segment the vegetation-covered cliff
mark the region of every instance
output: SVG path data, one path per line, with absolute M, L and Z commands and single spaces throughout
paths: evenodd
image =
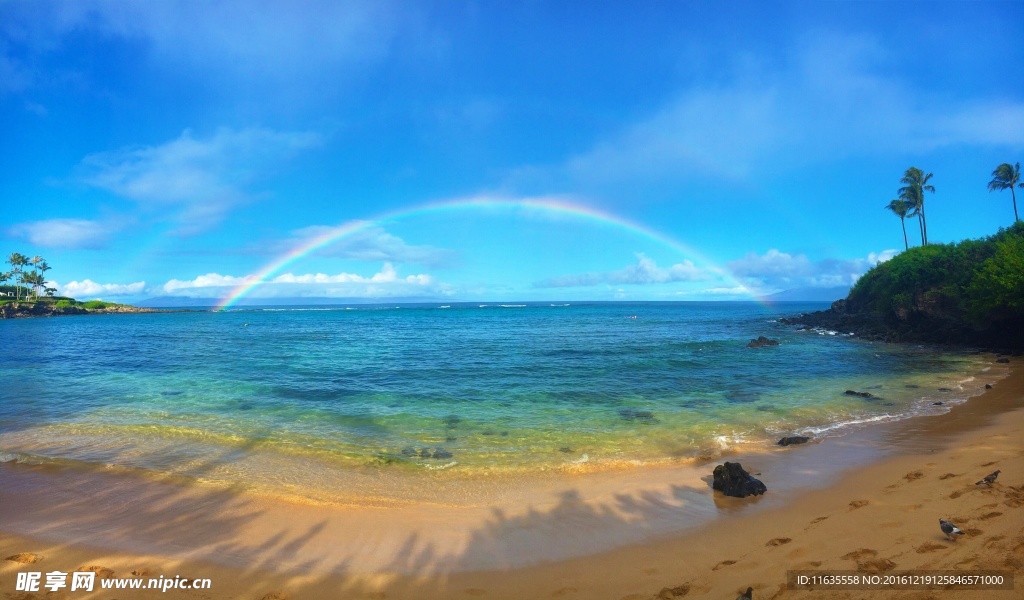
M 890 260 L 875 266 L 859 279 L 847 298 L 834 303 L 830 310 L 789 319 L 789 323 L 825 327 L 874 339 L 967 345 L 999 349 L 1024 350 L 1024 222 L 1018 221 L 1012 226 L 984 239 L 968 240 L 953 244 L 932 244 L 911 248 Z

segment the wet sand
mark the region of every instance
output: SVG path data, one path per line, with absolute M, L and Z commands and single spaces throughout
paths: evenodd
M 1020 598 L 1024 578 L 1014 591 L 802 591 L 785 589 L 787 569 L 950 569 L 1013 569 L 1020 579 L 1024 557 L 1024 378 L 1019 359 L 1013 359 L 1013 371 L 982 395 L 941 415 L 872 426 L 822 443 L 732 456 L 767 483 L 770 493 L 755 499 L 727 499 L 709 490 L 711 464 L 534 479 L 508 489 L 502 482 L 481 482 L 471 501 L 448 497 L 459 490 L 438 488 L 435 501 L 393 506 L 310 506 L 238 492 L 110 473 L 0 464 L 0 558 L 30 552 L 43 558 L 33 564 L 0 560 L 0 592 L 15 598 L 15 573 L 95 566 L 112 570 L 115 577 L 131 577 L 132 572 L 211 578 L 211 590 L 165 592 L 169 598 L 365 598 L 544 598 L 633 599 L 685 597 L 733 598 L 751 585 L 755 598 Z M 949 518 L 968 533 L 956 542 L 946 541 L 936 521 Z M 1003 472 L 992 487 L 973 483 L 997 468 Z M 116 598 L 151 598 L 155 591 L 117 591 Z M 109 597 L 112 592 L 63 592 L 74 598 Z

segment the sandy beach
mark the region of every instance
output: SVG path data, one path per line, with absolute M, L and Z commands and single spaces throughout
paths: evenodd
M 728 499 L 710 491 L 711 464 L 536 479 L 512 490 L 485 480 L 466 498 L 449 498 L 457 489 L 437 489 L 437 502 L 352 506 L 318 506 L 159 479 L 141 479 L 112 472 L 73 470 L 10 464 L 0 464 L 0 556 L 15 558 L 0 562 L 0 590 L 6 598 L 148 598 L 162 593 L 155 590 L 16 592 L 17 573 L 88 570 L 112 578 L 208 578 L 211 589 L 163 591 L 167 598 L 409 598 L 570 598 L 639 600 L 650 598 L 733 598 L 751 586 L 754 598 L 1020 598 L 1022 582 L 1013 590 L 791 590 L 786 587 L 787 570 L 855 570 L 873 574 L 918 569 L 954 571 L 996 570 L 1022 577 L 1024 553 L 1024 378 L 1016 357 L 1009 373 L 981 395 L 940 415 L 875 425 L 823 443 L 733 456 L 768 484 L 769 493 L 756 499 Z M 947 541 L 937 524 L 943 517 L 966 531 L 957 541 Z M 992 486 L 974 483 L 997 468 L 1002 473 Z

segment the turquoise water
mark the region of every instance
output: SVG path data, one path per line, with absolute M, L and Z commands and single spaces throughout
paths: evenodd
M 778 317 L 823 308 L 823 304 L 693 303 L 472 304 L 246 310 L 76 317 L 0 321 L 0 460 L 67 461 L 296 490 L 345 480 L 339 473 L 359 473 L 380 479 L 392 473 L 457 476 L 631 467 L 715 456 L 746 445 L 767 446 L 785 434 L 840 435 L 851 426 L 944 408 L 973 394 L 981 386 L 970 378 L 988 364 L 982 355 L 867 342 L 836 332 L 799 331 L 775 322 Z M 780 340 L 778 347 L 747 349 L 745 343 L 761 334 Z M 872 392 L 870 399 L 845 395 L 847 388 Z

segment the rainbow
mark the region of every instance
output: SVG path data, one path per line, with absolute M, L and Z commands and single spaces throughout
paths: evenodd
M 708 269 L 721 277 L 731 285 L 753 296 L 753 293 L 728 272 L 692 248 L 658 231 L 620 216 L 558 197 L 513 199 L 479 196 L 468 198 L 428 203 L 381 214 L 371 219 L 348 222 L 307 240 L 266 264 L 257 273 L 245 277 L 244 282 L 232 289 L 217 305 L 216 310 L 227 309 L 288 266 L 313 253 L 356 233 L 392 220 L 408 218 L 423 214 L 472 209 L 511 209 L 569 216 L 602 224 L 614 226 L 645 237 L 671 248 L 683 255 L 697 259 Z

